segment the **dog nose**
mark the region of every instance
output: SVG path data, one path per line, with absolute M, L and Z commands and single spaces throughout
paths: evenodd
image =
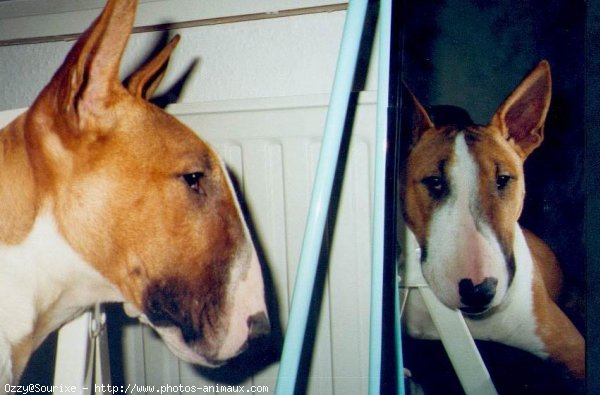
M 270 332 L 270 323 L 268 318 L 265 312 L 260 312 L 253 315 L 248 318 L 249 334 L 249 339 L 253 339 L 268 335 Z
M 459 281 L 459 293 L 461 297 L 461 302 L 466 306 L 462 310 L 469 313 L 481 313 L 488 307 L 495 295 L 498 282 L 497 278 L 493 277 L 487 277 L 479 284 L 475 285 L 472 280 L 466 278 Z

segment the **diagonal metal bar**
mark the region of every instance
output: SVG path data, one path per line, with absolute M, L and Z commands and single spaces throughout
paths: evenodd
M 318 165 L 311 198 L 299 264 L 296 277 L 290 312 L 276 386 L 276 395 L 294 394 L 304 338 L 320 252 L 336 168 L 356 67 L 368 1 L 364 0 L 350 0 L 345 23 L 325 127 Z

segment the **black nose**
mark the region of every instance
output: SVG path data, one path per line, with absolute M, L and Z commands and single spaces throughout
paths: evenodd
M 248 318 L 249 334 L 249 339 L 253 339 L 264 336 L 268 335 L 270 332 L 270 323 L 268 318 L 265 312 L 260 312 L 253 315 Z
M 468 313 L 480 313 L 486 310 L 495 295 L 496 289 L 498 282 L 497 278 L 493 277 L 487 277 L 480 284 L 474 285 L 471 279 L 462 279 L 459 283 L 459 293 L 461 297 L 461 301 L 465 306 L 462 310 Z

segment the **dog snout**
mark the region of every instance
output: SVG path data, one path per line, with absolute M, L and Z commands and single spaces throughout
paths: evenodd
M 260 312 L 250 316 L 248 319 L 249 334 L 248 336 L 250 340 L 266 336 L 271 332 L 271 326 L 267 314 L 264 312 Z
M 475 314 L 484 312 L 489 306 L 496 294 L 496 288 L 498 283 L 498 279 L 494 277 L 486 277 L 481 283 L 477 284 L 473 283 L 472 279 L 466 278 L 459 281 L 459 292 L 463 306 L 461 309 L 465 312 Z

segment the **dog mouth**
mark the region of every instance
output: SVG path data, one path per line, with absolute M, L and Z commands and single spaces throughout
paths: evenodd
M 490 314 L 491 307 L 472 307 L 462 306 L 464 307 L 459 307 L 459 309 L 463 315 L 469 318 L 474 319 L 482 319 L 486 317 Z
M 163 340 L 172 353 L 185 362 L 200 365 L 211 368 L 218 368 L 226 363 L 226 361 L 216 359 L 208 355 L 203 355 L 197 348 L 196 344 L 185 341 L 182 331 L 177 326 L 155 326 L 150 324 Z M 241 353 L 244 350 L 240 350 Z
M 260 313 L 253 316 L 248 319 L 249 334 L 246 340 L 239 343 L 228 351 L 223 352 L 223 348 L 213 348 L 202 339 L 186 339 L 185 331 L 175 325 L 157 325 L 152 322 L 145 313 L 142 312 L 130 303 L 124 303 L 124 309 L 127 315 L 152 328 L 169 350 L 172 353 L 181 361 L 211 369 L 217 369 L 222 367 L 238 357 L 252 347 L 256 338 L 266 336 L 270 330 L 270 325 L 268 319 L 264 313 Z
M 154 329 L 164 342 L 172 353 L 185 362 L 199 365 L 211 368 L 217 368 L 222 366 L 228 361 L 214 358 L 201 352 L 195 342 L 186 341 L 183 331 L 179 327 L 172 325 L 158 326 L 153 324 L 150 319 L 133 305 L 129 303 L 124 303 L 124 309 L 127 315 L 132 318 L 137 319 L 143 324 L 148 325 Z M 246 344 L 239 348 L 238 354 L 241 354 L 249 346 Z
M 481 320 L 487 318 L 503 308 L 505 297 L 498 303 L 495 303 L 482 307 L 459 306 L 458 309 L 464 317 L 473 320 Z

